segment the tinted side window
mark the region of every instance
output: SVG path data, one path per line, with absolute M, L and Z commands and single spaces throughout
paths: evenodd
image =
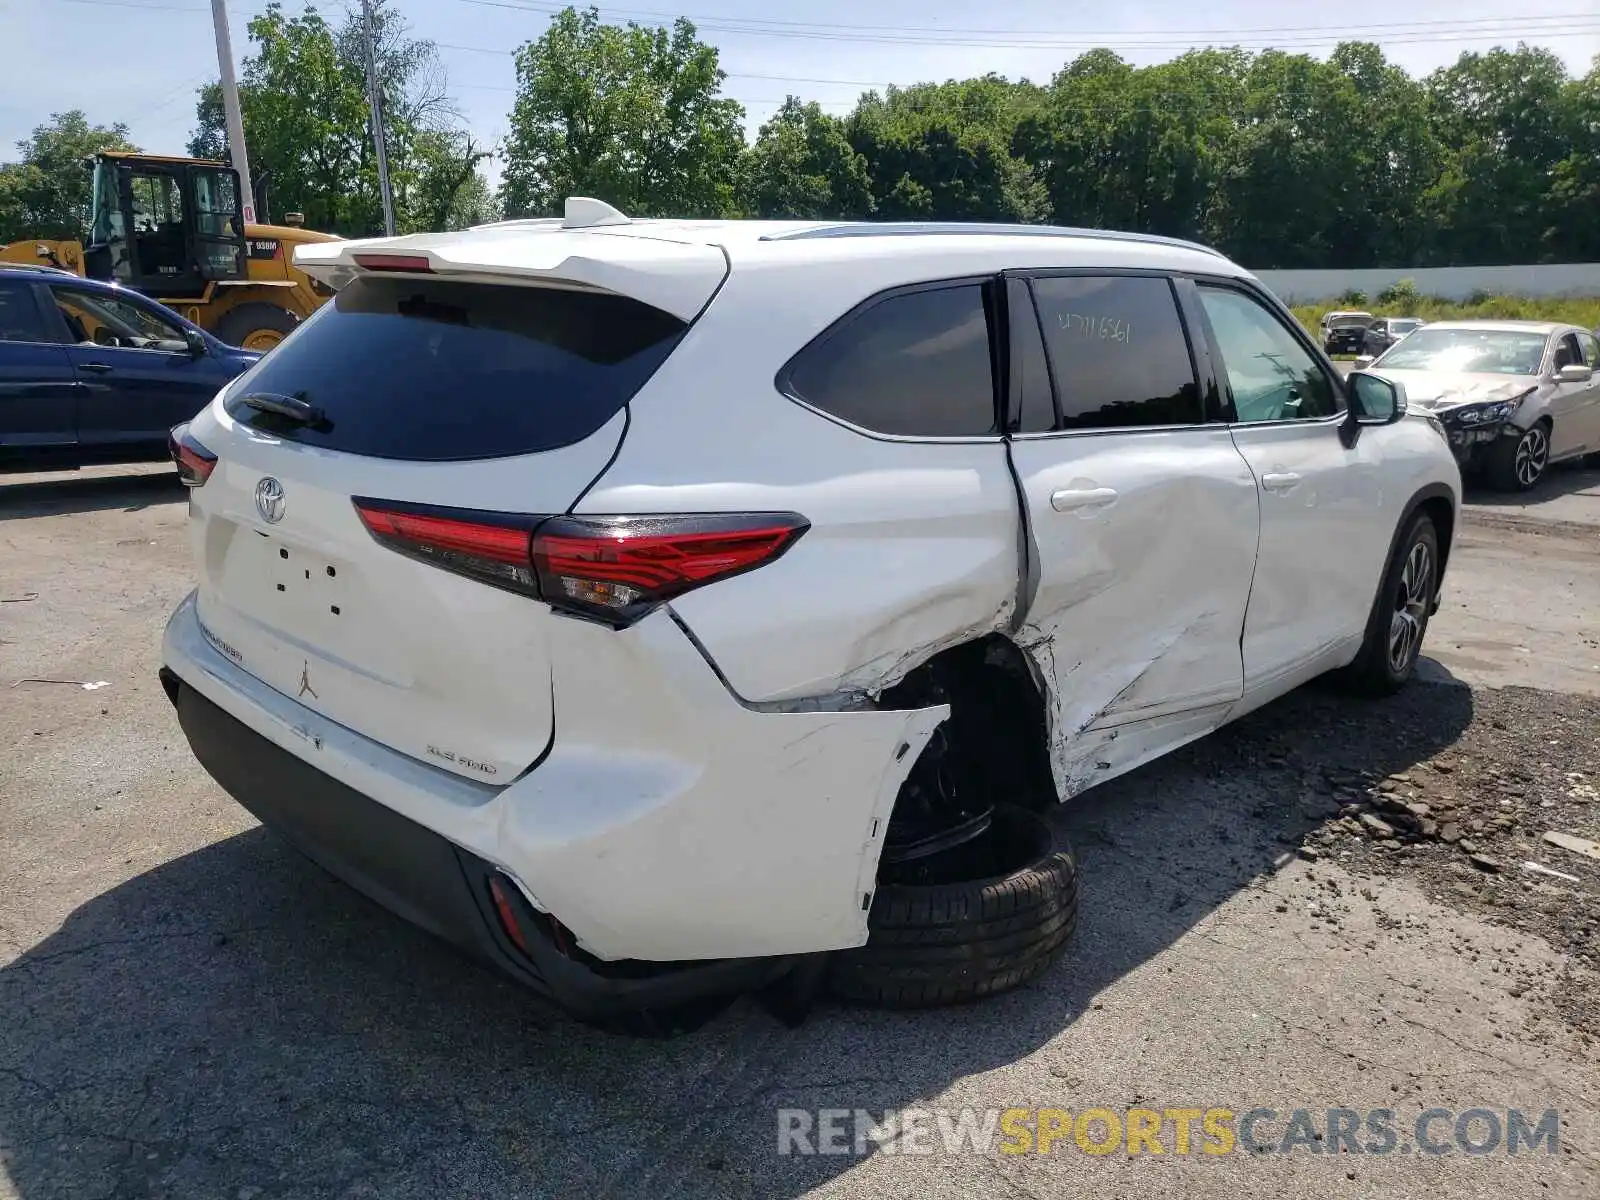
M 927 437 L 977 436 L 997 433 L 995 394 L 984 289 L 977 283 L 891 295 L 850 317 L 802 350 L 789 366 L 784 386 L 796 397 L 853 425 L 884 434 Z
M 1012 312 L 1012 352 L 1011 367 L 1020 396 L 1019 432 L 1030 433 L 1050 431 L 1055 427 L 1056 417 L 1051 383 L 1038 318 L 1032 301 L 1028 300 L 1025 307 Z M 1021 287 L 1025 289 L 1029 286 L 1022 282 Z
M 1600 342 L 1594 337 L 1584 332 L 1576 335 L 1583 351 L 1584 362 L 1592 368 L 1600 370 Z
M 1202 419 L 1201 401 L 1188 346 L 1169 281 L 1152 277 L 1073 277 L 1035 279 L 1034 292 L 1061 411 L 1058 428 L 1071 430 L 1199 423 Z
M 139 304 L 106 294 L 56 286 L 51 291 L 75 342 L 90 342 L 111 347 L 172 351 L 185 349 L 184 334 L 180 327 Z
M 1274 314 L 1252 297 L 1240 291 L 1201 286 L 1200 294 L 1232 395 L 1237 421 L 1245 423 L 1318 418 L 1334 415 L 1341 407 L 1332 383 L 1315 359 Z
M 9 281 L 0 281 L 0 341 L 33 342 L 52 342 L 56 339 L 50 334 L 37 305 L 31 287 L 25 284 Z
M 1575 334 L 1567 334 L 1562 337 L 1558 343 L 1554 365 L 1559 370 L 1562 366 L 1583 364 L 1584 360 Z

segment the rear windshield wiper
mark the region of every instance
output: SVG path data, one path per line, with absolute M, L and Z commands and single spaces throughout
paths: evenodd
M 265 392 L 255 392 L 240 396 L 239 403 L 261 411 L 274 414 L 298 424 L 311 426 L 320 424 L 326 419 L 321 407 L 299 397 Z

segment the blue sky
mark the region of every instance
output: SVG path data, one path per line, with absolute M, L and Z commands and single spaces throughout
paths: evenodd
M 1514 6 L 1483 0 L 1416 0 L 1404 6 L 1271 0 L 1216 0 L 1208 5 L 1162 0 L 1068 11 L 1056 0 L 1023 0 L 977 5 L 948 0 L 683 0 L 683 10 L 721 50 L 726 93 L 745 103 L 751 133 L 791 91 L 842 114 L 866 86 L 968 76 L 991 70 L 1042 82 L 1082 50 L 1107 45 L 1135 63 L 1159 62 L 1195 45 L 1238 44 L 1326 54 L 1345 32 L 1381 43 L 1390 57 L 1417 74 L 1452 61 L 1462 52 L 1525 40 L 1556 50 L 1574 73 L 1584 73 L 1600 49 L 1600 11 L 1591 0 L 1523 0 Z M 0 161 L 14 157 L 13 144 L 52 112 L 79 107 L 96 123 L 126 122 L 136 143 L 153 152 L 180 153 L 193 126 L 194 88 L 217 75 L 209 0 L 0 0 L 0 24 L 8 50 L 0 82 Z M 510 50 L 539 34 L 559 4 L 546 0 L 397 0 L 417 36 L 438 41 L 452 92 L 471 130 L 490 143 L 504 136 L 514 80 Z M 621 7 L 600 7 L 605 20 L 657 23 L 680 11 L 670 0 L 621 0 Z M 245 23 L 267 0 L 229 0 L 235 59 L 250 53 Z M 349 0 L 327 0 L 317 7 L 330 16 L 341 16 Z

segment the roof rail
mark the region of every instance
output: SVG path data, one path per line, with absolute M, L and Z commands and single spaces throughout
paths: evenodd
M 561 225 L 562 219 L 555 217 L 540 217 L 538 218 L 517 218 L 507 219 L 470 226 L 469 231 L 505 228 L 526 227 L 530 228 L 543 227 L 555 227 Z
M 930 235 L 1043 236 L 1135 242 L 1166 245 L 1198 251 L 1224 259 L 1220 251 L 1199 243 L 1164 236 L 1105 230 L 1005 223 L 957 222 L 854 222 L 766 235 L 761 240 L 772 241 L 891 236 Z

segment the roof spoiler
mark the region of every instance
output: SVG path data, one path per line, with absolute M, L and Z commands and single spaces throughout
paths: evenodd
M 377 271 L 404 277 L 443 277 L 463 281 L 517 285 L 559 287 L 606 292 L 634 299 L 691 322 L 715 293 L 729 270 L 726 258 L 717 246 L 640 236 L 605 236 L 611 228 L 633 224 L 626 216 L 600 201 L 572 198 L 562 221 L 510 221 L 464 231 L 297 245 L 292 256 L 296 266 L 337 292 L 359 275 Z

